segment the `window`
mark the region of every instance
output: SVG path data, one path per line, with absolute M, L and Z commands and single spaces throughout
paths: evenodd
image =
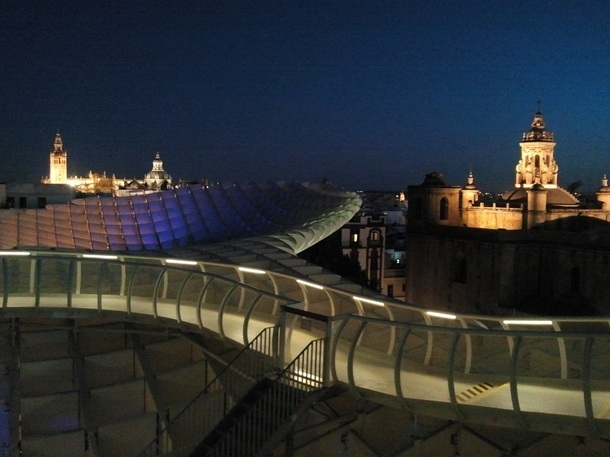
M 448 220 L 449 210 L 449 203 L 447 198 L 443 197 L 440 202 L 440 219 L 443 220 Z
M 19 208 L 26 208 L 27 206 L 27 198 L 25 197 L 19 197 Z
M 358 243 L 358 233 L 354 232 L 351 235 L 351 239 L 352 243 Z
M 394 286 L 390 284 L 390 285 L 387 286 L 387 296 L 389 297 L 393 297 L 394 295 Z
M 371 230 L 369 234 L 369 244 L 372 245 L 379 245 L 381 240 L 381 233 L 379 230 L 375 229 L 376 230 Z
M 45 208 L 46 204 L 46 197 L 38 197 L 37 202 L 37 207 L 40 208 Z

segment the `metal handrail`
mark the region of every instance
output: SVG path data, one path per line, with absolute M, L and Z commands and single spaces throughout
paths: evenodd
M 310 342 L 299 354 L 275 379 L 272 384 L 257 401 L 241 418 L 212 448 L 207 450 L 206 456 L 213 457 L 241 457 L 245 455 L 256 455 L 274 434 L 288 421 L 295 420 L 294 413 L 305 398 L 313 392 L 324 387 L 323 377 L 325 361 L 325 352 L 326 338 L 320 338 Z
M 259 355 L 261 354 L 275 361 L 278 351 L 278 326 L 266 328 L 262 331 L 227 364 L 214 379 L 207 384 L 200 393 L 191 400 L 185 408 L 172 419 L 146 447 L 138 456 L 143 457 L 163 455 L 168 456 L 188 455 L 199 443 L 227 413 L 233 405 L 237 404 L 253 384 L 275 370 L 275 363 Z M 213 408 L 213 403 L 208 401 L 208 394 L 222 392 L 224 397 L 219 410 Z M 193 427 L 187 422 L 193 422 L 192 415 L 205 410 L 205 415 L 199 418 L 202 426 L 196 428 L 197 434 L 188 433 Z M 177 435 L 190 438 L 188 442 L 175 443 L 173 438 Z M 233 376 L 238 380 L 247 380 L 247 383 L 232 383 Z M 254 360 L 246 360 L 248 356 L 254 355 Z
M 305 334 L 321 335 L 326 327 L 330 337 L 327 349 L 333 356 L 327 357 L 328 381 L 345 383 L 364 393 L 368 387 L 364 382 L 359 360 L 366 351 L 373 351 L 379 360 L 389 361 L 393 392 L 377 391 L 398 397 L 400 404 L 412 406 L 426 397 L 415 397 L 409 384 L 400 385 L 409 373 L 432 373 L 444 382 L 442 402 L 446 403 L 451 414 L 466 413 L 469 407 L 459 400 L 460 391 L 454 383 L 493 375 L 506 382 L 509 406 L 501 406 L 513 414 L 513 422 L 525 426 L 531 425 L 532 408 L 523 398 L 531 372 L 536 384 L 550 382 L 562 388 L 546 388 L 547 395 L 557 395 L 567 386 L 581 396 L 577 410 L 565 410 L 557 415 L 583 419 L 587 423 L 584 434 L 610 437 L 610 425 L 606 404 L 610 404 L 610 379 L 603 367 L 610 366 L 610 347 L 607 341 L 610 328 L 610 318 L 554 318 L 527 321 L 481 316 L 445 314 L 399 304 L 387 298 L 369 299 L 325 286 L 321 292 L 299 277 L 265 271 L 236 279 L 239 266 L 197 262 L 187 267 L 164 265 L 164 259 L 122 255 L 115 260 L 82 259 L 82 253 L 32 252 L 29 257 L 8 259 L 7 251 L 0 251 L 3 285 L 3 316 L 25 315 L 31 307 L 41 316 L 47 309 L 52 316 L 60 308 L 63 315 L 110 312 L 115 309 L 119 318 L 135 318 L 137 312 L 154 316 L 150 298 L 151 285 L 143 284 L 145 293 L 136 297 L 137 288 L 125 287 L 125 281 L 141 270 L 148 270 L 145 279 L 153 283 L 160 276 L 169 277 L 170 291 L 167 297 L 157 297 L 157 319 L 176 320 L 177 313 L 171 314 L 172 307 L 180 310 L 180 323 L 212 327 L 217 321 L 219 308 L 226 310 L 227 296 L 236 287 L 248 294 L 247 304 L 273 301 L 272 306 L 245 309 L 226 316 L 243 327 L 229 337 L 238 340 L 262 322 L 277 321 L 278 301 L 295 318 L 285 319 L 281 331 L 288 343 Z M 52 282 L 46 276 L 47 259 L 66 262 L 66 275 Z M 526 366 L 527 358 L 537 350 L 553 367 L 553 372 L 544 372 L 536 365 L 531 370 Z M 504 358 L 493 371 L 480 363 L 495 351 Z M 184 291 L 183 278 L 188 275 L 204 277 L 205 281 L 189 284 L 188 298 L 183 292 L 171 295 L 175 290 Z M 96 276 L 79 274 L 86 262 L 99 262 L 100 268 L 90 268 Z M 303 319 L 317 319 L 312 331 L 296 327 Z M 345 350 L 347 365 L 336 356 L 338 350 Z M 158 286 L 157 294 L 166 294 L 165 287 Z M 304 298 L 302 307 L 307 309 L 298 310 L 299 297 Z M 83 281 L 83 288 L 88 294 L 81 293 L 79 281 Z M 92 309 L 89 297 L 98 300 Z M 202 292 L 192 300 L 193 290 Z M 196 307 L 199 321 L 192 317 Z M 124 303 L 132 298 L 131 309 Z M 77 275 L 68 274 L 75 266 Z M 359 335 L 354 335 L 354 328 L 360 328 Z M 209 286 L 213 284 L 227 284 L 221 287 Z M 244 324 L 253 327 L 244 331 Z M 411 350 L 414 340 L 418 346 Z

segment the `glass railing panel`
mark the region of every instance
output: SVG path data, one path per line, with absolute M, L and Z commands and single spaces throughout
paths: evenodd
M 169 300 L 175 303 L 182 288 L 184 281 L 188 278 L 189 272 L 184 270 L 176 269 L 172 269 L 170 268 L 166 270 L 164 281 L 164 285 L 163 296 L 164 300 Z
M 278 275 L 274 275 L 274 279 L 276 283 L 277 290 L 281 296 L 288 298 L 298 301 L 302 301 L 302 293 L 301 289 L 295 279 L 291 277 L 285 277 Z
M 129 285 L 132 297 L 141 297 L 152 298 L 155 294 L 155 286 L 159 277 L 162 272 L 160 268 L 141 266 L 136 270 L 134 275 L 129 276 L 130 281 L 130 285 Z M 162 289 L 158 290 L 160 294 Z
M 471 360 L 470 373 L 474 375 L 480 375 L 490 381 L 494 379 L 494 385 L 500 382 L 508 382 L 510 373 L 511 349 L 509 337 L 498 335 L 474 334 L 469 336 L 470 340 Z
M 67 300 L 68 292 L 71 288 L 70 279 L 74 272 L 71 268 L 69 259 L 62 259 L 44 258 L 38 263 L 40 270 L 38 274 L 39 281 L 40 305 L 43 306 L 67 307 Z
M 270 293 L 274 293 L 274 287 L 272 282 L 270 278 L 267 274 L 259 274 L 243 273 L 243 281 L 239 281 L 249 286 L 259 290 L 265 291 Z
M 523 338 L 519 348 L 518 365 L 518 375 L 522 377 L 534 378 L 555 379 L 561 378 L 561 359 L 559 339 L 554 337 L 545 337 L 528 336 Z
M 498 335 L 471 334 L 464 332 L 461 337 L 458 349 L 456 368 L 453 373 L 455 399 L 458 404 L 467 406 L 490 407 L 510 410 L 513 409 L 510 387 L 510 348 L 506 337 Z
M 102 270 L 103 262 L 82 260 L 77 263 L 77 275 L 80 282 L 80 294 L 97 294 L 98 292 L 100 277 Z M 75 284 L 75 288 L 72 293 L 79 293 L 76 287 L 76 282 Z M 79 269 L 81 273 L 78 273 Z
M 109 262 L 105 264 L 101 286 L 101 292 L 106 295 L 110 295 L 117 296 L 126 293 L 127 283 L 129 278 L 128 269 L 133 267 L 122 266 L 120 263 Z M 99 279 L 99 276 L 94 276 L 94 279 Z
M 355 302 L 352 296 L 355 294 L 348 294 L 331 291 L 331 295 L 333 300 L 334 306 L 334 315 L 348 314 L 349 313 L 358 314 L 358 310 Z
M 528 412 L 543 413 L 551 415 L 565 415 L 585 417 L 585 406 L 583 394 L 582 383 L 581 379 L 562 379 L 562 360 L 565 365 L 565 354 L 561 347 L 561 338 L 554 337 L 522 336 L 520 345 L 515 338 L 515 349 L 519 351 L 516 363 L 516 377 L 519 405 L 523 413 Z
M 25 258 L 8 257 L 3 259 L 3 264 L 6 268 L 6 284 L 8 299 L 8 306 L 18 306 L 23 303 L 19 302 L 19 297 L 26 296 L 33 296 L 34 292 L 31 288 L 30 284 L 31 274 L 34 270 L 35 261 L 29 257 Z M 32 305 L 30 300 L 29 305 Z
M 584 365 L 583 360 L 586 344 L 586 337 L 563 337 L 557 339 L 559 347 L 562 364 L 562 378 L 576 380 L 580 382 L 583 378 L 584 370 Z
M 235 285 L 217 278 L 212 278 L 207 286 L 206 286 L 202 300 L 201 306 L 205 309 L 219 311 L 227 294 L 233 289 L 235 289 Z
M 3 297 L 4 293 L 9 291 L 8 289 L 8 285 L 6 281 L 6 278 L 8 278 L 8 270 L 5 258 L 0 258 L 0 297 Z
M 388 325 L 368 322 L 361 333 L 357 344 L 354 348 L 353 371 L 354 384 L 362 388 L 389 395 L 396 396 L 396 390 L 394 381 L 395 357 L 388 354 L 392 341 L 393 332 L 394 328 Z
M 418 323 L 424 323 L 424 318 L 422 312 L 419 310 L 413 309 L 409 307 L 392 304 L 393 305 L 389 305 L 393 316 L 393 320 L 401 322 Z
M 264 320 L 277 320 L 277 318 L 274 318 L 274 309 L 276 305 L 277 300 L 272 296 L 265 295 L 261 295 L 257 302 L 254 305 L 253 314 Z
M 591 348 L 590 369 L 590 384 L 592 403 L 592 411 L 596 419 L 607 421 L 610 417 L 610 339 L 600 336 L 593 339 Z
M 388 323 L 375 323 L 369 322 L 364 329 L 360 336 L 359 346 L 379 353 L 383 355 L 390 353 L 392 353 L 395 342 L 396 328 Z
M 187 280 L 182 290 L 181 301 L 181 305 L 190 306 L 196 306 L 198 300 L 202 290 L 209 279 L 203 274 L 192 274 Z
M 434 371 L 439 371 L 447 374 L 449 360 L 452 348 L 454 334 L 447 332 L 435 330 L 436 331 L 431 331 L 432 337 L 430 356 L 427 366 Z
M 433 332 L 431 346 L 429 340 L 429 332 L 419 328 L 413 328 L 409 333 L 406 340 L 401 336 L 400 340 L 402 344 L 402 356 L 399 362 L 400 371 L 399 380 L 403 398 L 407 401 L 412 400 L 424 400 L 449 402 L 449 393 L 447 381 L 448 365 L 448 354 L 442 354 L 441 347 L 444 341 L 451 340 L 450 335 Z
M 215 264 L 205 264 L 204 266 L 205 272 L 211 274 L 216 275 L 235 281 L 239 281 L 239 276 L 235 267 L 236 266 L 231 266 Z
M 431 349 L 429 337 L 432 336 L 431 332 L 421 328 L 412 328 L 407 339 L 401 349 L 403 355 L 402 360 L 418 366 L 423 365 L 428 365 L 427 361 L 431 353 Z

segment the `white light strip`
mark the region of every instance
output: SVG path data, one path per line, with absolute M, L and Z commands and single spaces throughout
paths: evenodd
M 551 325 L 554 323 L 550 320 L 529 320 L 523 319 L 521 320 L 517 319 L 515 320 L 504 320 L 503 323 L 507 325 L 531 325 L 536 326 L 536 325 L 540 326 L 545 325 Z
M 431 311 L 426 311 L 426 315 L 433 317 L 437 317 L 445 319 L 453 320 L 457 319 L 457 316 L 453 314 L 439 312 Z
M 0 256 L 27 256 L 31 255 L 31 253 L 26 251 L 0 251 Z
M 317 289 L 322 290 L 325 288 L 321 285 L 309 282 L 299 279 L 297 279 L 297 282 L 300 284 L 311 287 Z
M 239 270 L 243 272 L 251 273 L 256 274 L 264 274 L 267 273 L 263 270 L 251 268 L 243 267 L 239 267 Z
M 362 297 L 356 296 L 351 297 L 355 300 L 366 303 L 378 306 L 385 306 L 385 303 L 380 301 L 377 301 L 369 299 Z
M 196 261 L 177 259 L 169 258 L 164 261 L 168 264 L 191 265 L 197 265 L 197 263 Z
M 90 254 L 83 254 L 82 257 L 84 258 L 97 259 L 114 260 L 118 259 L 118 256 L 114 255 L 91 254 Z

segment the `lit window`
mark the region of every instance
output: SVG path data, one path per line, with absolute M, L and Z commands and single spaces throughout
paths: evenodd
M 352 233 L 352 241 L 353 243 L 357 243 L 358 241 L 358 233 Z

